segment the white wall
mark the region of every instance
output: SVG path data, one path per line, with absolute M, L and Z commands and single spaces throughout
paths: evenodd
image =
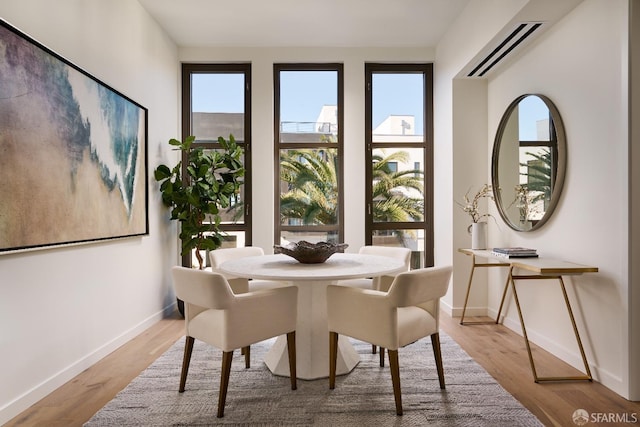
M 254 212 L 261 212 L 260 225 L 254 228 L 254 243 L 268 250 L 272 247 L 273 158 L 272 64 L 275 62 L 337 62 L 345 63 L 346 240 L 354 251 L 364 242 L 364 61 L 435 61 L 435 264 L 455 263 L 454 284 L 446 302 L 452 312 L 461 307 L 460 286 L 466 287 L 468 259 L 454 251 L 467 242 L 468 217 L 454 204 L 472 184 L 488 182 L 491 144 L 502 111 L 517 94 L 538 91 L 549 96 L 559 107 L 567 128 L 569 169 L 562 202 L 552 220 L 537 233 L 508 232 L 503 225 L 490 239 L 537 247 L 545 255 L 599 266 L 601 273 L 570 279 L 568 284 L 588 356 L 598 380 L 627 398 L 631 388 L 638 390 L 637 363 L 630 360 L 628 319 L 626 0 L 587 0 L 531 47 L 517 62 L 487 82 L 454 81 L 460 70 L 529 3 L 527 0 L 484 0 L 470 4 L 437 49 L 181 49 L 180 53 L 134 0 L 52 2 L 49 0 L 1 0 L 0 16 L 111 86 L 149 108 L 149 171 L 159 163 L 176 160 L 165 141 L 179 134 L 179 61 L 251 61 L 253 84 Z M 24 409 L 160 318 L 163 309 L 173 304 L 168 268 L 177 262 L 175 227 L 160 207 L 156 184 L 150 176 L 150 236 L 68 248 L 0 256 L 0 424 Z M 523 289 L 522 300 L 540 301 L 536 306 L 525 306 L 533 340 L 574 364 L 577 358 L 571 331 L 555 327 L 565 322 L 556 291 L 546 283 Z M 500 285 L 490 285 L 475 303 L 496 310 L 494 297 Z M 519 332 L 512 306 L 506 324 Z M 635 377 L 630 378 L 629 366 L 636 363 Z M 504 283 L 489 276 L 489 283 Z
M 51 249 L 0 256 L 0 425 L 8 420 L 158 320 L 176 302 L 171 290 L 168 268 L 177 262 L 175 226 L 168 223 L 166 211 L 161 209 L 156 185 L 149 173 L 149 207 L 150 235 L 74 247 Z M 148 159 L 150 171 L 161 162 L 176 160 L 165 141 L 179 134 L 179 68 L 176 48 L 137 2 L 128 0 L 112 0 L 106 2 L 31 0 L 0 1 L 0 17 L 104 82 L 149 109 Z
M 364 243 L 365 172 L 364 115 L 364 62 L 432 62 L 435 54 L 431 49 L 369 48 L 181 48 L 179 56 L 182 62 L 252 62 L 252 131 L 253 169 L 252 173 L 253 193 L 253 245 L 262 247 L 267 253 L 272 252 L 274 229 L 273 210 L 274 192 L 273 183 L 274 169 L 272 160 L 274 147 L 273 120 L 273 63 L 312 62 L 338 62 L 344 64 L 344 115 L 345 205 L 345 242 L 349 244 L 348 252 L 356 252 Z M 436 152 L 436 164 L 441 163 Z
M 443 301 L 445 311 L 454 315 L 461 315 L 470 267 L 468 257 L 456 252 L 458 248 L 470 246 L 470 239 L 467 228 L 470 223 L 468 215 L 455 202 L 461 202 L 467 190 L 477 191 L 484 183 L 490 183 L 487 142 L 490 138 L 487 133 L 487 80 L 468 80 L 458 79 L 459 73 L 484 47 L 498 33 L 504 28 L 521 9 L 528 0 L 488 0 L 480 2 L 470 2 L 440 42 L 437 49 L 435 66 L 434 111 L 435 152 L 442 163 L 436 163 L 435 214 L 435 238 L 437 263 L 453 264 L 454 268 L 452 285 Z M 486 288 L 481 285 L 486 282 L 486 272 L 481 270 L 475 274 L 473 292 L 469 300 L 470 314 L 486 314 Z
M 583 343 L 595 378 L 622 396 L 630 398 L 632 389 L 639 381 L 636 361 L 631 360 L 630 337 L 629 227 L 628 100 L 628 0 L 584 0 L 566 15 L 561 11 L 557 21 L 539 38 L 487 79 L 486 110 L 479 108 L 479 114 L 487 113 L 487 126 L 467 120 L 457 123 L 469 112 L 455 106 L 465 98 L 456 96 L 457 89 L 467 96 L 474 93 L 482 98 L 482 90 L 470 83 L 454 82 L 452 123 L 453 145 L 454 196 L 462 197 L 471 183 L 481 184 L 490 180 L 488 167 L 470 168 L 468 153 L 473 153 L 476 162 L 489 162 L 494 137 L 502 114 L 513 99 L 524 93 L 540 93 L 548 96 L 556 104 L 564 121 L 568 143 L 568 168 L 562 197 L 551 219 L 538 231 L 526 233 L 516 232 L 502 224 L 493 205 L 488 206 L 498 221 L 498 226 L 490 221 L 489 246 L 507 245 L 536 247 L 541 255 L 599 267 L 599 273 L 570 278 L 566 282 Z M 582 363 L 559 287 L 555 281 L 529 281 L 517 285 L 530 339 L 567 362 L 582 369 Z M 475 6 L 472 2 L 456 24 L 457 31 L 438 46 L 437 65 L 441 57 L 447 59 L 451 75 L 468 65 L 455 48 L 464 46 L 461 40 L 473 40 L 478 30 L 474 26 L 483 21 L 483 11 L 467 14 Z M 506 273 L 492 269 L 484 274 L 488 284 L 486 297 L 480 293 L 474 302 L 480 309 L 485 303 L 488 314 L 496 314 Z M 461 308 L 460 289 L 466 290 L 470 259 L 454 253 L 454 284 L 448 307 L 454 313 Z M 532 0 L 508 19 L 506 28 L 540 10 L 539 6 L 545 0 Z M 453 213 L 453 243 L 458 246 L 469 222 Z M 519 333 L 521 329 L 514 304 L 510 302 L 504 324 Z M 468 125 L 480 134 L 488 130 L 483 149 L 478 148 L 476 141 L 455 136 L 471 134 L 471 130 L 458 127 Z
M 519 233 L 504 228 L 500 231 L 500 239 L 508 244 L 536 247 L 541 255 L 599 267 L 599 273 L 569 279 L 567 283 L 587 355 L 597 379 L 622 395 L 628 395 L 628 362 L 629 350 L 627 338 L 628 294 L 628 195 L 627 134 L 628 112 L 626 0 L 587 0 L 552 28 L 521 58 L 501 74 L 491 79 L 489 85 L 489 128 L 495 131 L 503 111 L 514 98 L 523 93 L 540 93 L 549 96 L 558 108 L 565 124 L 568 147 L 568 163 L 564 189 L 559 205 L 548 223 L 537 232 Z M 530 338 L 579 368 L 581 361 L 558 286 L 552 281 L 519 284 L 519 290 Z M 519 326 L 515 308 L 511 305 L 506 322 Z

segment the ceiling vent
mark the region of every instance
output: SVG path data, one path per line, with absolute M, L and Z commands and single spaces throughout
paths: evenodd
M 540 33 L 540 29 L 544 24 L 544 22 L 525 22 L 517 24 L 515 28 L 492 50 L 483 58 L 482 57 L 468 74 L 467 72 L 467 77 L 483 77 L 492 69 L 517 49 L 533 39 L 532 35 Z

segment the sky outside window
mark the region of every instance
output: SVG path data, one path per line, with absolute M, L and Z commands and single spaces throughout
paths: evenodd
M 280 76 L 280 121 L 285 122 L 316 122 L 323 106 L 337 104 L 337 73 L 333 71 L 281 71 Z M 373 123 L 374 129 L 390 115 L 405 115 L 414 117 L 415 123 L 411 134 L 424 135 L 423 113 L 424 101 L 424 82 L 422 74 L 400 73 L 378 73 L 373 75 Z M 227 113 L 244 113 L 244 78 L 243 74 L 221 73 L 205 73 L 192 75 L 192 112 Z
M 549 119 L 549 109 L 541 98 L 534 96 L 527 96 L 518 103 L 519 131 L 519 139 L 522 141 L 549 141 L 549 131 L 548 127 Z M 537 126 L 541 122 L 544 127 L 541 133 L 538 131 Z
M 392 115 L 399 116 L 413 116 L 415 121 L 414 128 L 410 133 L 416 135 L 424 135 L 423 115 L 424 101 L 424 78 L 422 73 L 418 74 L 404 73 L 375 73 L 372 77 L 373 129 L 375 129 L 388 117 Z
M 244 74 L 216 73 L 198 73 L 192 75 L 192 112 L 220 113 L 244 113 Z
M 337 105 L 337 72 L 333 71 L 280 71 L 280 122 L 315 122 L 319 115 L 324 105 Z

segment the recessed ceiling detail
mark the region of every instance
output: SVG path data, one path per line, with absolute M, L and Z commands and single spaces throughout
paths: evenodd
M 533 36 L 541 33 L 540 29 L 546 24 L 543 22 L 524 22 L 516 25 L 514 29 L 503 39 L 494 44 L 495 48 L 491 49 L 488 53 L 482 57 L 476 62 L 471 71 L 467 73 L 467 77 L 484 77 L 489 71 L 493 69 L 509 55 L 513 55 L 514 51 L 523 46 L 534 38 Z

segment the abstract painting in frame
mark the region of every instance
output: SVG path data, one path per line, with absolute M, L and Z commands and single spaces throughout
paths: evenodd
M 0 19 L 0 254 L 64 245 L 79 244 L 148 234 L 147 133 L 147 109 L 97 79 Z

